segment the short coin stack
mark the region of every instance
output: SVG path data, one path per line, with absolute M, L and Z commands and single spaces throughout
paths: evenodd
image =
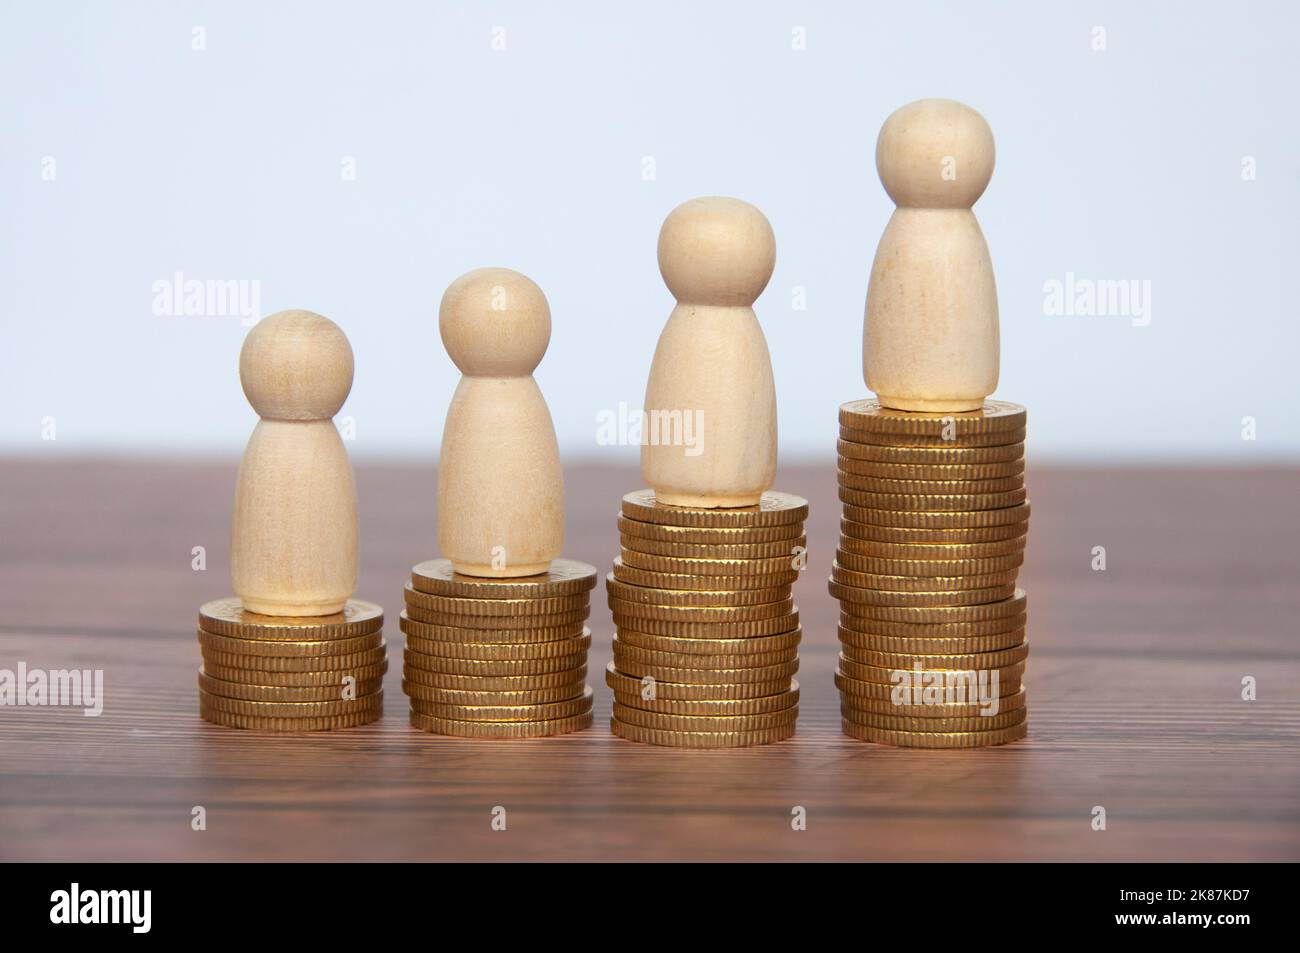
M 979 412 L 942 414 L 884 410 L 876 400 L 858 400 L 841 406 L 838 476 L 843 512 L 840 539 L 829 587 L 841 604 L 839 667 L 835 679 L 841 693 L 844 732 L 862 740 L 910 747 L 972 747 L 1010 742 L 1026 735 L 1025 691 L 1021 684 L 1027 655 L 1025 594 L 1015 586 L 1027 539 L 1029 508 L 1024 482 L 1025 407 L 990 399 Z
M 614 658 L 605 677 L 614 693 L 612 732 L 633 741 L 680 747 L 736 747 L 773 743 L 794 735 L 800 690 L 792 677 L 798 668 L 799 616 L 790 594 L 806 551 L 803 523 L 808 513 L 807 501 L 787 493 L 766 492 L 757 506 L 728 509 L 701 509 L 663 505 L 648 488 L 625 495 L 618 520 L 622 550 L 605 582 L 615 625 Z
M 590 613 L 590 594 L 596 583 L 596 567 L 567 559 L 554 560 L 548 573 L 525 577 L 487 578 L 456 574 L 449 559 L 436 559 L 416 565 L 405 591 L 406 607 L 399 624 L 406 637 L 402 690 L 410 697 L 412 726 L 429 732 L 475 738 L 525 738 L 562 734 L 591 726 L 593 692 L 586 682 L 590 631 L 584 624 Z
M 382 608 L 372 603 L 350 599 L 341 614 L 313 617 L 284 617 L 255 614 L 244 610 L 239 599 L 234 597 L 207 603 L 200 608 L 198 636 L 203 662 L 198 675 L 201 718 L 217 724 L 244 729 L 293 732 L 335 729 L 370 723 L 382 717 L 382 679 L 387 667 Z

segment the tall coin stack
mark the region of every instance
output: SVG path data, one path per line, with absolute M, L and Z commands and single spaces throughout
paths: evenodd
M 198 636 L 203 662 L 198 675 L 201 718 L 223 726 L 266 731 L 311 731 L 350 727 L 375 721 L 382 715 L 382 679 L 387 667 L 382 608 L 372 603 L 350 599 L 342 612 L 333 615 L 301 618 L 263 615 L 244 610 L 238 597 L 209 602 L 200 608 Z
M 767 744 L 793 736 L 798 712 L 798 648 L 801 636 L 798 611 L 790 594 L 807 547 L 802 524 L 808 513 L 807 501 L 790 494 L 766 491 L 757 506 L 722 509 L 678 507 L 657 502 L 651 489 L 626 494 L 618 520 L 622 550 L 605 582 L 616 630 L 606 681 L 614 692 L 612 732 L 630 740 L 668 746 L 710 748 Z
M 839 666 L 835 678 L 841 693 L 844 733 L 863 740 L 910 747 L 970 747 L 999 744 L 1025 737 L 1027 725 L 1023 679 L 1026 655 L 1026 596 L 1015 584 L 1027 540 L 1029 506 L 1024 485 L 1025 407 L 990 399 L 980 411 L 944 414 L 888 410 L 871 398 L 843 404 L 839 412 L 838 479 L 843 511 L 840 540 L 828 588 L 841 603 Z M 899 695 L 899 687 L 950 686 L 952 691 Z M 982 691 L 957 691 L 960 685 L 984 687 Z
M 593 693 L 586 681 L 591 632 L 584 624 L 590 613 L 590 594 L 596 583 L 596 567 L 567 559 L 554 560 L 548 573 L 522 577 L 491 578 L 456 574 L 447 558 L 416 564 L 404 592 L 406 607 L 398 623 L 406 636 L 402 690 L 410 697 L 412 726 L 429 732 L 475 738 L 528 738 L 566 733 L 591 726 Z

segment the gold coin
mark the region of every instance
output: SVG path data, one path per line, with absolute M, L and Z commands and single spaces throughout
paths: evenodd
M 587 667 L 585 662 L 574 668 L 557 672 L 518 676 L 477 676 L 449 674 L 404 666 L 403 676 L 405 681 L 421 686 L 463 692 L 489 691 L 494 692 L 509 692 L 534 691 L 555 688 L 566 688 L 576 692 L 580 691 L 587 678 Z
M 203 647 L 201 653 L 207 671 L 215 676 L 214 667 L 255 670 L 260 673 L 279 672 L 336 672 L 378 665 L 386 660 L 386 643 L 381 641 L 378 647 L 370 650 L 344 655 L 335 655 L 311 657 L 276 657 L 224 652 Z
M 201 670 L 208 676 L 226 683 L 235 683 L 247 686 L 276 687 L 320 687 L 332 689 L 337 694 L 345 684 L 361 685 L 374 680 L 380 680 L 388 669 L 388 661 L 384 659 L 375 664 L 335 670 L 307 671 L 285 671 L 271 672 L 254 669 L 235 668 L 218 664 L 205 657 Z M 345 679 L 354 680 L 348 683 Z
M 622 705 L 615 701 L 612 710 L 613 718 L 624 724 L 666 731 L 737 733 L 777 729 L 793 725 L 797 720 L 799 707 L 795 706 L 780 711 L 740 715 L 683 715 L 659 713 Z
M 613 614 L 626 617 L 697 623 L 728 622 L 744 622 L 769 619 L 789 615 L 795 607 L 792 599 L 788 597 L 775 602 L 744 606 L 730 606 L 708 607 L 658 605 L 624 601 L 612 596 L 607 600 Z
M 573 699 L 540 704 L 518 705 L 463 705 L 434 703 L 411 698 L 411 710 L 432 717 L 462 721 L 489 722 L 545 721 L 572 717 L 591 711 L 594 697 L 591 687 L 585 687 L 581 695 Z
M 518 644 L 559 641 L 579 637 L 589 630 L 582 621 L 562 626 L 510 629 L 473 629 L 436 625 L 415 620 L 403 612 L 399 619 L 399 628 L 409 637 L 416 637 L 425 641 L 476 642 L 503 644 Z
M 832 579 L 842 584 L 867 589 L 894 592 L 930 592 L 984 589 L 1013 584 L 1018 575 L 1018 567 L 979 575 L 926 576 L 922 575 L 887 575 L 849 570 L 835 561 L 832 565 Z
M 947 445 L 937 447 L 859 442 L 842 438 L 837 442 L 837 452 L 840 457 L 886 464 L 967 466 L 972 465 L 995 464 L 1024 458 L 1024 441 L 991 446 Z
M 839 672 L 849 678 L 864 681 L 891 684 L 901 684 L 896 673 L 905 672 L 915 676 L 918 670 L 911 666 L 879 666 L 856 662 L 840 653 L 837 659 Z M 950 668 L 934 667 L 921 669 L 920 674 L 938 673 L 942 675 L 946 673 L 956 679 L 967 677 L 978 679 L 979 673 L 984 672 L 990 680 L 996 672 L 1000 688 L 1006 683 L 1014 682 L 1017 688 L 1025 670 L 1025 663 L 1021 661 L 1007 666 L 981 668 Z M 923 685 L 912 687 L 923 689 L 927 686 Z
M 477 660 L 450 658 L 419 653 L 406 648 L 403 656 L 406 667 L 444 674 L 471 676 L 514 676 L 546 674 L 571 670 L 586 664 L 586 651 L 565 656 L 536 659 L 510 660 Z
M 705 655 L 747 655 L 786 651 L 797 647 L 801 641 L 802 629 L 798 628 L 791 632 L 765 637 L 731 638 L 709 638 L 681 637 L 650 634 L 620 627 L 618 631 L 619 640 L 629 646 L 634 646 L 653 651 Z
M 626 494 L 622 501 L 622 515 L 633 520 L 693 528 L 768 527 L 802 522 L 808 515 L 808 501 L 795 495 L 776 491 L 764 491 L 757 506 L 712 509 L 679 507 L 658 503 L 652 489 L 643 489 Z
M 998 745 L 1025 738 L 1027 732 L 1027 721 L 1011 727 L 992 731 L 966 732 L 908 732 L 863 726 L 844 719 L 842 723 L 844 733 L 860 740 L 902 747 L 941 748 L 965 748 Z
M 619 669 L 635 671 L 644 666 L 668 669 L 687 669 L 698 672 L 773 667 L 797 661 L 797 647 L 775 652 L 732 655 L 707 655 L 691 653 L 669 653 L 649 650 L 623 642 L 616 637 L 613 641 L 614 662 Z M 702 673 L 690 681 L 708 681 Z
M 939 640 L 981 640 L 993 638 L 1002 639 L 1016 632 L 1023 632 L 1026 627 L 1026 614 L 1022 612 L 1016 615 L 970 622 L 899 622 L 860 616 L 842 610 L 839 622 L 840 629 L 856 636 L 876 639 L 889 638 L 931 642 Z
M 454 573 L 450 559 L 436 559 L 422 562 L 413 567 L 411 583 L 415 589 L 434 595 L 485 600 L 533 600 L 580 595 L 594 588 L 597 580 L 597 569 L 589 564 L 567 559 L 554 559 L 548 572 L 531 576 L 494 578 L 469 576 Z
M 995 698 L 1000 709 L 1005 701 L 1013 705 L 1018 697 L 1022 699 L 1024 690 L 1020 678 L 1010 682 L 999 676 L 995 694 L 990 680 L 986 681 L 982 694 L 977 679 L 973 684 L 968 678 L 936 679 L 936 684 L 919 688 L 900 681 L 897 685 L 887 681 L 877 682 L 851 678 L 837 669 L 834 674 L 834 681 L 843 696 L 852 696 L 851 702 L 860 709 L 869 704 L 891 705 L 900 714 L 924 714 L 921 707 L 942 708 L 941 713 L 963 714 L 962 706 L 979 706 L 985 696 Z
M 685 527 L 634 520 L 620 514 L 617 523 L 620 534 L 637 538 L 684 544 L 720 545 L 739 545 L 786 542 L 799 538 L 803 533 L 802 521 L 773 526 L 707 527 Z
M 778 574 L 793 568 L 794 555 L 758 559 L 690 558 L 659 556 L 639 553 L 623 548 L 619 557 L 623 565 L 663 574 L 680 574 L 694 576 L 761 576 Z
M 342 612 L 331 615 L 300 617 L 282 617 L 262 615 L 244 610 L 238 596 L 205 603 L 199 610 L 199 628 L 214 634 L 244 639 L 310 641 L 353 638 L 379 632 L 383 626 L 383 609 L 376 604 L 359 600 L 348 600 Z
M 871 506 L 846 505 L 843 509 L 843 516 L 850 521 L 878 525 L 920 529 L 964 529 L 1025 523 L 1030 516 L 1030 503 L 1026 501 L 1000 508 L 960 511 L 911 511 L 884 509 Z
M 919 623 L 928 625 L 954 623 L 975 623 L 1021 615 L 1026 612 L 1027 600 L 1024 590 L 1017 589 L 1002 600 L 984 604 L 975 604 L 963 606 L 899 606 L 871 605 L 864 602 L 842 607 L 842 612 L 848 612 L 858 620 L 890 622 Z M 861 624 L 853 624 L 848 627 L 864 630 Z
M 630 550 L 642 554 L 684 558 L 721 559 L 734 559 L 745 560 L 784 557 L 793 557 L 800 550 L 806 550 L 807 544 L 806 536 L 798 536 L 789 540 L 766 543 L 740 544 L 704 544 L 667 542 L 620 534 L 620 543 L 624 550 Z
M 920 412 L 897 412 L 885 410 L 884 415 L 854 414 L 850 419 L 841 412 L 840 435 L 842 440 L 886 446 L 915 446 L 931 448 L 1000 446 L 1024 442 L 1027 430 L 1023 415 L 1017 421 L 1013 415 L 998 417 L 979 417 L 980 411 L 937 415 Z M 890 416 L 900 413 L 906 416 Z
M 841 502 L 856 507 L 895 512 L 902 512 L 908 516 L 935 512 L 944 514 L 998 511 L 1024 504 L 1028 491 L 1023 487 L 1003 492 L 990 493 L 936 494 L 931 495 L 911 494 L 906 495 L 877 493 L 851 489 L 841 486 L 837 494 Z
M 969 544 L 999 542 L 1009 540 L 1026 540 L 1028 531 L 1028 519 L 1007 524 L 983 527 L 889 527 L 842 518 L 840 524 L 841 536 L 858 540 L 911 545 L 926 544 Z
M 899 717 L 987 717 L 984 712 L 998 713 L 1023 708 L 1026 703 L 1026 691 L 1021 685 L 1008 690 L 1008 694 L 992 697 L 987 704 L 977 698 L 959 702 L 938 701 L 907 704 L 898 704 L 894 698 L 895 686 L 849 679 L 837 671 L 834 684 L 840 689 L 842 703 L 849 705 L 858 711 L 893 715 Z
M 886 479 L 873 476 L 863 476 L 840 470 L 837 474 L 837 482 L 840 487 L 880 495 L 902 496 L 906 495 L 941 496 L 987 494 L 997 494 L 1015 491 L 1024 487 L 1023 474 L 992 479 L 957 481 Z
M 989 636 L 958 638 L 922 637 L 896 637 L 865 633 L 841 626 L 837 629 L 841 645 L 856 650 L 864 650 L 901 655 L 952 655 L 1003 651 L 1025 641 L 1025 627 Z M 854 658 L 859 657 L 847 648 L 844 653 Z
M 201 691 L 221 697 L 265 702 L 316 702 L 342 699 L 345 689 L 350 689 L 358 697 L 374 694 L 382 689 L 382 678 L 374 678 L 349 684 L 344 684 L 340 678 L 340 684 L 312 686 L 283 686 L 250 684 L 213 678 L 200 667 L 198 674 L 198 684 Z
M 662 746 L 692 748 L 714 748 L 745 747 L 772 743 L 787 739 L 795 734 L 795 724 L 756 731 L 736 732 L 669 731 L 627 724 L 611 718 L 610 726 L 612 733 L 628 740 Z
M 941 703 L 958 708 L 963 705 L 979 705 L 984 698 L 996 698 L 998 706 L 1007 699 L 1015 700 L 1024 690 L 1021 679 L 1003 679 L 999 676 L 997 686 L 992 685 L 991 676 L 983 689 L 969 679 L 943 677 L 943 683 L 924 688 L 912 687 L 909 695 L 907 684 L 902 683 L 874 682 L 849 678 L 837 669 L 834 679 L 844 697 L 850 696 L 853 704 L 861 708 L 865 702 L 893 704 L 900 713 L 911 713 L 910 709 L 921 707 L 937 708 Z
M 724 669 L 654 665 L 633 659 L 618 658 L 615 662 L 618 671 L 638 679 L 650 677 L 661 685 L 665 682 L 714 685 L 748 683 L 778 683 L 793 676 L 798 670 L 799 662 L 797 658 L 792 661 L 775 665 Z
M 893 705 L 899 686 L 885 682 L 868 682 L 848 678 L 837 670 L 834 675 L 835 683 L 840 689 L 842 696 L 852 696 L 853 703 L 860 706 L 868 701 L 880 704 Z M 899 710 L 915 706 L 898 705 Z
M 886 479 L 839 470 L 837 474 L 837 487 L 880 497 L 986 496 L 998 494 L 1013 493 L 1026 487 L 1023 474 L 979 480 L 936 480 Z M 929 509 L 923 506 L 906 508 Z
M 511 599 L 499 598 L 476 598 L 433 595 L 416 589 L 408 582 L 403 590 L 407 606 L 429 612 L 452 616 L 533 617 L 565 613 L 580 610 L 589 605 L 589 594 L 585 591 L 574 595 L 544 598 Z
M 991 651 L 995 647 L 1005 647 L 1024 641 L 1024 625 L 1027 615 L 1013 615 L 1000 619 L 987 619 L 970 623 L 904 623 L 874 619 L 863 619 L 844 611 L 840 613 L 840 641 L 882 651 L 907 651 L 905 647 L 893 649 L 887 646 L 922 645 L 939 645 L 949 641 L 954 645 L 987 645 Z M 932 649 L 938 653 L 946 649 Z M 968 651 L 962 648 L 953 651 Z
M 501 635 L 509 630 L 526 629 L 552 629 L 583 623 L 590 615 L 590 605 L 573 611 L 540 615 L 506 616 L 477 616 L 455 615 L 421 608 L 408 603 L 404 615 L 413 620 L 443 627 L 477 629 L 499 633 L 491 638 L 483 638 L 482 641 L 506 641 Z
M 657 679 L 652 675 L 633 676 L 618 670 L 612 661 L 606 666 L 606 682 L 617 694 L 636 694 L 646 700 L 733 700 L 765 697 L 785 693 L 798 684 L 790 677 L 777 677 L 765 682 L 701 683 L 674 683 Z
M 778 635 L 794 631 L 799 627 L 799 616 L 797 608 L 787 614 L 776 618 L 733 623 L 669 621 L 622 616 L 619 612 L 612 615 L 616 626 L 630 629 L 650 635 L 664 635 L 685 638 L 746 638 Z
M 606 575 L 606 586 L 611 606 L 615 601 L 624 606 L 633 604 L 678 607 L 730 607 L 751 606 L 778 603 L 790 597 L 791 585 L 778 586 L 766 589 L 703 590 L 695 589 L 670 590 L 630 584 L 617 580 L 612 572 Z
M 965 559 L 886 559 L 849 552 L 837 551 L 835 563 L 846 570 L 884 576 L 921 576 L 928 577 L 961 576 L 978 577 L 1017 569 L 1023 562 L 1023 554 Z
M 424 731 L 447 735 L 483 739 L 518 739 L 558 735 L 585 729 L 591 726 L 593 719 L 591 711 L 569 717 L 538 721 L 492 722 L 477 722 L 435 717 L 412 710 L 409 717 L 412 726 Z
M 586 688 L 584 681 L 554 687 L 512 691 L 476 691 L 434 687 L 403 679 L 402 691 L 413 700 L 445 705 L 488 706 L 516 706 L 544 704 L 570 700 L 581 696 Z
M 884 462 L 873 460 L 865 460 L 841 455 L 837 457 L 837 470 L 858 477 L 869 477 L 884 481 L 963 482 L 978 482 L 1023 476 L 1025 465 L 1024 457 L 1001 462 L 987 463 L 914 464 Z
M 621 705 L 646 711 L 680 715 L 715 716 L 750 715 L 786 710 L 798 704 L 800 692 L 797 681 L 792 680 L 790 689 L 781 693 L 753 698 L 719 699 L 715 700 L 697 699 L 643 698 L 640 693 L 614 692 L 614 701 Z
M 1023 446 L 1026 436 L 1025 428 L 1005 432 L 967 435 L 948 441 L 927 435 L 907 434 L 882 434 L 841 426 L 839 430 L 839 440 L 862 444 L 874 444 L 887 447 L 906 447 L 932 449 L 959 448 L 983 448 L 1016 445 Z
M 886 715 L 869 712 L 860 712 L 847 705 L 841 705 L 842 719 L 861 726 L 905 732 L 962 733 L 1000 730 L 1018 725 L 1026 720 L 1027 709 L 1021 708 L 987 716 L 979 715 L 967 717 L 911 717 Z
M 348 699 L 337 699 L 325 701 L 300 701 L 296 702 L 260 701 L 226 697 L 209 693 L 200 689 L 200 705 L 207 710 L 263 718 L 296 718 L 327 717 L 382 709 L 383 691 Z
M 415 636 L 407 636 L 406 648 L 424 655 L 485 661 L 494 660 L 518 660 L 563 657 L 587 652 L 591 643 L 590 629 L 585 631 L 583 636 L 559 641 L 532 643 L 481 643 L 469 642 L 461 643 L 439 640 L 425 640 Z
M 205 651 L 234 654 L 244 656 L 287 658 L 294 657 L 309 657 L 313 658 L 350 655 L 374 649 L 383 642 L 383 633 L 379 632 L 364 636 L 316 641 L 256 640 L 217 635 L 203 630 L 197 630 L 198 641 Z
M 856 606 L 874 606 L 896 608 L 923 608 L 940 607 L 947 608 L 976 606 L 1003 601 L 1011 597 L 1015 591 L 1015 583 L 987 588 L 918 592 L 865 588 L 844 584 L 832 578 L 829 582 L 829 591 L 833 597 Z
M 1024 661 L 1028 654 L 1028 644 L 1023 641 L 1009 648 L 985 652 L 971 653 L 892 653 L 858 647 L 845 643 L 841 643 L 841 656 L 857 663 L 894 670 L 903 669 L 915 670 L 918 666 L 926 670 L 936 669 L 949 670 L 983 670 L 1000 669 Z
M 1005 557 L 1023 557 L 1027 540 L 1024 536 L 1005 540 L 970 544 L 938 543 L 908 544 L 859 539 L 841 535 L 838 542 L 838 552 L 889 560 L 922 561 L 966 560 Z M 846 561 L 840 560 L 848 568 L 859 568 Z
M 952 439 L 967 435 L 1011 431 L 1025 428 L 1027 417 L 1026 407 L 1001 400 L 986 400 L 980 410 L 952 412 L 914 412 L 885 407 L 874 397 L 843 403 L 839 409 L 839 422 L 841 426 L 889 435 L 905 434 L 929 436 L 942 439 Z
M 382 707 L 338 715 L 303 717 L 270 717 L 246 715 L 204 707 L 201 703 L 199 716 L 204 720 L 221 726 L 247 730 L 274 732 L 310 732 L 348 728 L 373 723 L 382 717 Z
M 721 591 L 728 590 L 769 589 L 792 584 L 798 578 L 798 571 L 791 566 L 779 573 L 763 575 L 727 576 L 709 576 L 649 571 L 623 564 L 622 558 L 616 557 L 613 564 L 613 574 L 617 580 L 631 585 L 666 590 L 698 590 Z

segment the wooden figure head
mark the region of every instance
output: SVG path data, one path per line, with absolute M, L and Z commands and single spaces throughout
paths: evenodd
M 775 238 L 769 222 L 760 210 L 738 198 L 706 197 L 687 201 L 673 210 L 663 223 L 658 242 L 658 261 L 663 279 L 676 299 L 683 304 L 750 307 L 764 290 L 773 272 L 776 252 Z
M 530 375 L 541 361 L 549 344 L 551 325 L 549 305 L 540 287 L 525 275 L 506 268 L 481 268 L 466 273 L 452 283 L 443 296 L 439 312 L 440 334 L 449 355 L 464 375 L 476 377 L 516 377 Z
M 972 108 L 956 101 L 943 99 L 923 99 L 901 107 L 888 117 L 879 133 L 876 149 L 876 164 L 882 184 L 897 206 L 912 208 L 969 208 L 980 198 L 990 181 L 995 162 L 995 149 L 992 131 L 982 116 Z
M 240 380 L 247 399 L 261 418 L 281 420 L 319 420 L 332 418 L 341 408 L 351 390 L 354 371 L 353 353 L 345 335 L 337 325 L 321 315 L 305 310 L 286 310 L 264 318 L 247 335 L 240 353 Z

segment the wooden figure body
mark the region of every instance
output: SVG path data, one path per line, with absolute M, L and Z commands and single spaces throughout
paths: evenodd
M 549 307 L 540 288 L 524 275 L 504 268 L 485 268 L 466 273 L 449 286 L 439 307 L 442 343 L 463 375 L 449 407 L 441 446 L 437 500 L 439 548 L 458 574 L 493 577 L 518 577 L 546 572 L 562 551 L 564 534 L 563 482 L 554 425 L 544 398 L 532 375 L 548 347 L 551 327 Z
M 238 478 L 233 511 L 231 565 L 233 589 L 248 611 L 275 616 L 318 616 L 340 612 L 357 587 L 358 535 L 355 486 L 346 450 L 332 420 L 349 394 L 353 378 L 353 354 L 344 332 L 330 320 L 306 310 L 289 310 L 264 318 L 247 335 L 240 354 L 240 378 L 247 399 L 261 418 L 246 447 Z
M 981 197 L 992 175 L 995 155 L 993 135 L 983 117 L 969 107 L 953 101 L 932 99 L 912 103 L 897 110 L 884 123 L 877 142 L 876 163 L 882 183 L 897 206 L 882 237 L 871 270 L 864 321 L 863 360 L 865 382 L 885 407 L 912 411 L 951 412 L 977 410 L 996 388 L 999 371 L 999 337 L 997 295 L 989 251 L 971 206 Z
M 715 508 L 754 505 L 775 479 L 777 436 L 775 389 L 768 346 L 752 306 L 767 284 L 775 266 L 775 239 L 769 222 L 757 208 L 734 198 L 709 197 L 690 200 L 669 213 L 659 235 L 658 256 L 661 274 L 677 302 L 658 341 L 646 387 L 641 454 L 642 476 L 660 501 L 672 505 Z

